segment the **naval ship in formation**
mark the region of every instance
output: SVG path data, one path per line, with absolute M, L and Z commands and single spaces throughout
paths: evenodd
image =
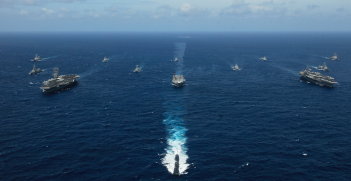
M 41 61 L 43 59 L 41 57 L 36 54 L 34 59 L 30 60 L 33 61 Z
M 306 67 L 306 69 L 301 71 L 299 74 L 301 75 L 301 79 L 304 79 L 308 81 L 316 84 L 322 86 L 333 87 L 333 85 L 337 83 L 332 77 L 323 75 L 318 72 L 312 72 L 310 68 L 308 67 Z
M 172 85 L 176 87 L 181 87 L 185 84 L 185 80 L 183 76 L 184 75 L 176 75 L 175 71 L 173 75 Z
M 177 62 L 178 60 L 178 58 L 176 56 L 174 61 Z
M 43 71 L 39 68 L 36 68 L 34 64 L 32 71 L 28 73 L 30 74 L 28 75 L 34 75 L 39 73 Z
M 43 86 L 40 87 L 40 89 L 42 89 L 44 93 L 49 93 L 66 87 L 72 85 L 77 82 L 76 79 L 77 79 L 81 76 L 77 75 L 62 75 L 58 76 L 59 69 L 56 67 L 54 69 L 54 73 L 53 76 L 55 77 L 43 82 Z
M 266 57 L 265 56 L 263 57 L 259 58 L 263 61 L 267 61 Z
M 238 67 L 237 62 L 233 68 L 233 70 L 238 71 L 242 70 Z
M 335 56 L 329 57 L 329 59 L 334 60 L 339 60 L 339 59 L 336 53 L 333 55 Z
M 136 67 L 134 71 L 135 72 L 137 73 L 141 71 L 141 70 L 138 66 L 137 64 Z
M 102 62 L 108 62 L 110 60 L 105 56 Z
M 325 62 L 324 61 L 324 65 L 319 65 L 317 68 L 318 70 L 329 71 L 329 68 L 327 67 Z

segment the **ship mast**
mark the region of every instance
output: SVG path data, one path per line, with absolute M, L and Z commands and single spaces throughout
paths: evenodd
M 53 73 L 54 78 L 58 78 L 59 69 L 56 67 L 54 69 L 54 75 Z

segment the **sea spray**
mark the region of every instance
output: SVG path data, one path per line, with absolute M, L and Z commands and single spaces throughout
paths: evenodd
M 178 117 L 174 116 L 171 116 L 166 119 L 162 122 L 166 125 L 168 133 L 168 135 L 167 141 L 168 147 L 164 150 L 166 150 L 166 154 L 165 156 L 162 160 L 162 164 L 166 166 L 168 171 L 173 174 L 175 163 L 175 157 L 177 153 L 179 156 L 179 173 L 184 175 L 189 165 L 186 162 L 188 158 L 187 154 L 185 153 L 187 152 L 186 141 L 187 139 L 185 134 L 187 130 L 183 125 L 184 125 L 184 120 Z

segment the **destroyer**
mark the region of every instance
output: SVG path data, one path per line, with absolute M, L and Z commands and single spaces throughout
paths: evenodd
M 36 54 L 34 59 L 30 60 L 33 61 L 41 61 L 43 59 L 41 57 Z
M 324 65 L 319 65 L 317 68 L 318 70 L 329 71 L 328 67 L 327 67 L 325 62 L 324 61 Z
M 43 71 L 39 68 L 36 68 L 34 64 L 33 69 L 30 73 L 29 71 L 29 75 L 34 75 L 39 73 Z
M 105 56 L 102 62 L 108 62 L 110 60 Z
M 138 66 L 137 64 L 136 67 L 134 71 L 135 72 L 137 73 L 141 71 L 141 70 Z
M 233 70 L 238 71 L 242 70 L 238 67 L 237 62 L 233 68 Z
M 336 53 L 333 55 L 335 56 L 329 57 L 329 59 L 334 60 L 339 60 L 339 59 Z
M 183 75 L 176 75 L 175 71 L 173 75 L 172 85 L 176 87 L 180 87 L 184 85 L 185 83 L 185 79 L 184 79 Z
M 267 61 L 266 57 L 265 56 L 263 57 L 259 58 L 263 61 Z
M 177 62 L 178 60 L 177 56 L 174 61 Z
M 58 68 L 55 67 L 54 69 L 54 73 L 53 76 L 55 77 L 43 82 L 43 86 L 39 88 L 42 89 L 44 93 L 47 93 L 55 91 L 71 85 L 77 82 L 76 79 L 77 79 L 81 76 L 77 75 L 62 75 L 58 76 L 58 72 L 59 72 Z
M 317 72 L 311 72 L 309 67 L 306 67 L 306 69 L 301 71 L 299 74 L 301 75 L 301 79 L 304 79 L 308 81 L 316 84 L 322 86 L 333 87 L 333 85 L 337 83 L 332 77 L 323 75 Z

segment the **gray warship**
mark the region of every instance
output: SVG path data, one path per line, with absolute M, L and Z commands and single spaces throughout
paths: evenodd
M 266 57 L 265 56 L 263 57 L 259 58 L 263 61 L 267 61 Z
M 336 53 L 333 55 L 335 56 L 329 57 L 329 59 L 334 60 L 339 60 L 339 59 Z
M 301 79 L 303 79 L 321 86 L 333 87 L 333 85 L 337 83 L 332 77 L 323 75 L 317 72 L 312 72 L 310 68 L 309 67 L 305 67 L 307 68 L 303 70 L 299 73 L 301 75 Z
M 233 70 L 238 71 L 242 70 L 238 67 L 237 62 L 233 68 Z
M 68 86 L 72 85 L 77 82 L 76 79 L 77 79 L 81 76 L 77 75 L 62 75 L 58 76 L 59 69 L 56 67 L 54 69 L 54 73 L 53 76 L 55 77 L 43 82 L 43 86 L 40 87 L 40 89 L 42 89 L 44 93 L 49 93 L 63 88 Z
M 39 73 L 43 71 L 39 68 L 36 68 L 34 64 L 32 71 L 28 73 L 30 74 L 28 75 L 34 75 Z
M 105 56 L 102 62 L 108 62 L 110 60 Z
M 185 80 L 183 76 L 184 75 L 176 75 L 175 71 L 173 75 L 172 85 L 176 87 L 181 87 L 185 84 Z
M 43 59 L 41 57 L 36 54 L 34 59 L 30 60 L 33 61 L 41 61 Z
M 141 71 L 141 70 L 138 66 L 137 64 L 136 67 L 134 71 L 135 72 L 137 73 Z
M 324 61 L 324 65 L 319 65 L 317 68 L 318 70 L 329 71 L 329 68 L 327 67 L 325 62 Z
M 178 58 L 176 56 L 174 61 L 177 62 L 178 60 Z

